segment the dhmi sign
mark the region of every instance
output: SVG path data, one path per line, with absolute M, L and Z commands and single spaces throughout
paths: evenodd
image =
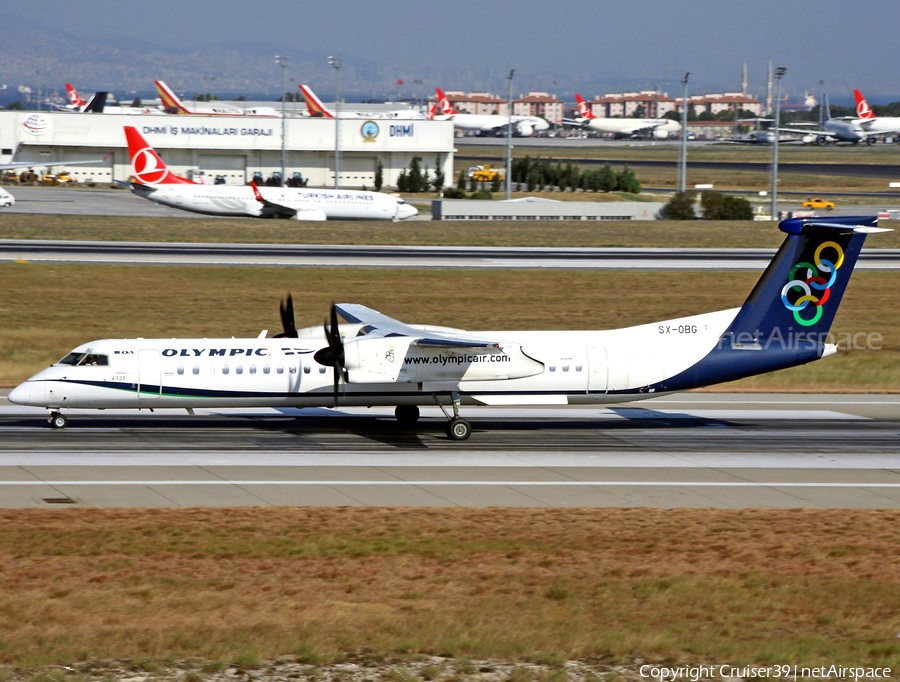
M 414 124 L 410 123 L 408 124 L 391 124 L 389 127 L 389 137 L 414 137 Z

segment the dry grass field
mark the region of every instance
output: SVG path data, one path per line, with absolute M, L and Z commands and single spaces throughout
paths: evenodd
M 548 510 L 343 508 L 242 508 L 167 510 L 19 510 L 0 513 L 0 664 L 37 665 L 103 658 L 200 658 L 209 661 L 268 660 L 288 653 L 319 663 L 362 653 L 372 656 L 411 656 L 419 653 L 541 661 L 590 658 L 607 662 L 785 663 L 900 666 L 900 515 L 895 511 Z
M 28 263 L 0 263 L 0 386 L 12 386 L 58 359 L 78 344 L 99 338 L 257 336 L 262 329 L 279 330 L 278 302 L 288 291 L 293 293 L 299 326 L 320 325 L 332 302 L 360 302 L 404 321 L 476 329 L 595 329 L 614 328 L 740 306 L 759 275 L 751 272 L 410 270 L 366 269 L 47 265 Z M 835 321 L 834 332 L 878 332 L 884 337 L 882 351 L 854 350 L 805 366 L 721 386 L 728 390 L 827 391 L 895 392 L 900 384 L 900 318 L 893 311 L 900 309 L 900 272 L 856 271 Z
M 231 242 L 250 243 L 429 245 L 587 247 L 730 248 L 753 247 L 777 248 L 784 235 L 770 222 L 716 221 L 586 222 L 576 221 L 461 221 L 445 222 L 417 221 L 400 223 L 353 221 L 329 221 L 321 223 L 215 218 L 135 218 L 6 214 L 0 216 L 0 239 L 55 239 L 111 241 Z M 867 241 L 866 248 L 900 248 L 900 230 L 874 236 Z

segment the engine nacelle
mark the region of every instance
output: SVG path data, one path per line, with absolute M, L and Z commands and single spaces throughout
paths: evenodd
M 669 132 L 661 128 L 658 128 L 654 130 L 653 136 L 657 139 L 667 139 L 669 136 Z
M 316 210 L 305 209 L 299 210 L 293 218 L 297 220 L 308 221 L 325 221 L 327 217 L 325 212 L 321 210 Z
M 516 129 L 518 134 L 524 137 L 530 137 L 534 132 L 533 126 L 525 124 L 519 124 Z

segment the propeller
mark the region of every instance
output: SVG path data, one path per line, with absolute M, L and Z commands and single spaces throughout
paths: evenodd
M 292 297 L 289 292 L 287 298 L 280 303 L 280 314 L 283 327 L 283 332 L 276 335 L 274 338 L 297 338 L 298 334 L 296 328 Z
M 344 366 L 345 360 L 344 347 L 339 328 L 337 309 L 332 303 L 330 314 L 330 322 L 326 319 L 324 323 L 324 333 L 329 345 L 313 354 L 315 359 L 321 365 L 333 367 L 334 403 L 338 404 L 338 389 L 340 380 L 345 371 Z

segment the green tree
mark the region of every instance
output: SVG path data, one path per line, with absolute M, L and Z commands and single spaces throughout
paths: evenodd
M 465 191 L 466 189 L 466 176 L 464 171 L 460 171 L 459 176 L 457 180 L 456 186 L 458 190 Z
M 752 206 L 748 200 L 716 192 L 702 192 L 701 197 L 701 204 L 703 212 L 703 218 L 709 220 L 753 220 Z
M 634 172 L 626 165 L 621 172 L 617 176 L 617 182 L 618 190 L 624 192 L 636 194 L 640 193 L 642 189 L 640 182 Z
M 598 172 L 599 189 L 603 190 L 605 192 L 615 191 L 618 187 L 618 176 L 614 169 L 609 164 L 605 164 Z
M 26 109 L 24 105 L 21 101 L 17 100 L 8 105 L 6 108 L 11 111 L 21 111 Z
M 374 183 L 375 191 L 381 191 L 383 184 L 383 164 L 379 160 L 376 170 L 374 179 Z
M 708 111 L 704 111 L 699 114 L 696 120 L 703 121 L 713 121 L 717 120 L 715 115 Z
M 646 110 L 643 104 L 638 104 L 635 109 L 632 115 L 633 118 L 644 118 L 646 114 Z
M 435 192 L 441 192 L 445 184 L 445 176 L 441 164 L 439 155 L 436 159 L 436 167 L 435 174 L 432 180 L 432 185 Z
M 420 192 L 427 188 L 428 183 L 425 176 L 422 171 L 419 158 L 420 157 L 414 156 L 410 164 L 408 176 L 409 192 L 416 193 Z
M 398 191 L 403 192 L 409 192 L 410 190 L 409 176 L 407 171 L 405 168 L 398 177 L 397 182 L 397 187 Z
M 680 112 L 673 109 L 663 114 L 661 118 L 677 121 L 681 121 L 681 117 Z
M 493 193 L 499 192 L 501 188 L 501 181 L 499 173 L 495 174 L 491 181 L 491 186 L 490 191 Z
M 675 192 L 670 200 L 665 204 L 660 213 L 661 217 L 668 220 L 693 220 L 697 218 L 694 210 L 694 206 L 696 199 L 696 192 L 693 191 Z

